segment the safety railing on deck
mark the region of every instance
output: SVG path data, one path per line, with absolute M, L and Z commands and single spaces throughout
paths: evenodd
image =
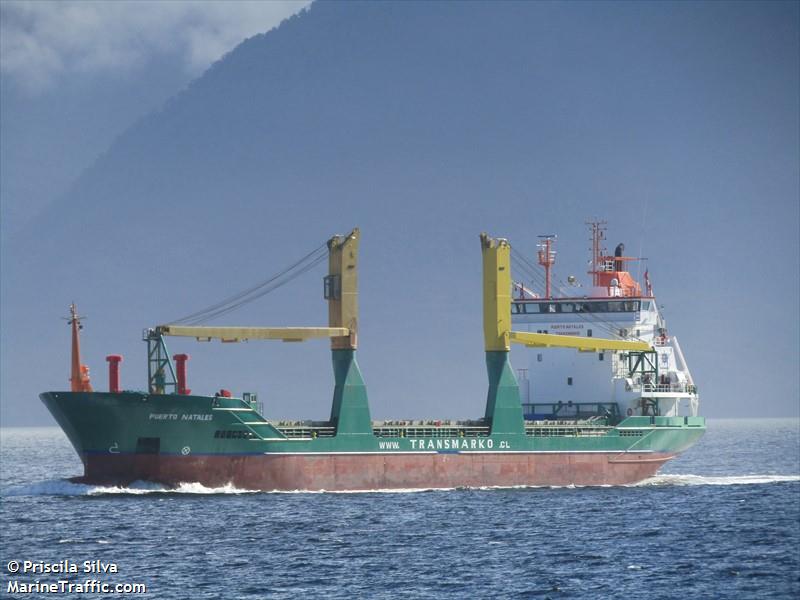
M 571 424 L 560 422 L 551 423 L 535 422 L 534 423 L 526 422 L 525 431 L 527 436 L 536 437 L 598 437 L 605 436 L 612 427 L 599 425 L 591 422 L 583 423 Z
M 373 432 L 376 437 L 389 437 L 464 438 L 485 437 L 489 435 L 490 429 L 487 425 L 479 425 L 474 421 L 461 422 L 443 421 L 420 421 L 413 421 L 379 422 L 373 425 Z M 326 422 L 281 421 L 270 423 L 288 438 L 293 439 L 310 439 L 332 437 L 336 435 L 335 427 Z
M 335 428 L 327 424 L 320 424 L 297 422 L 288 422 L 281 421 L 277 422 L 272 422 L 273 426 L 290 439 L 294 439 L 303 438 L 301 439 L 331 437 L 335 436 Z
M 491 428 L 484 425 L 460 425 L 456 424 L 438 425 L 432 423 L 418 422 L 421 424 L 409 425 L 381 425 L 373 428 L 374 436 L 385 438 L 467 438 L 488 437 Z M 561 420 L 525 421 L 525 431 L 527 436 L 536 437 L 596 437 L 605 436 L 614 427 L 603 425 L 603 419 L 595 417 L 582 422 L 570 422 Z M 289 439 L 308 439 L 335 437 L 335 426 L 308 424 L 300 422 L 271 422 L 275 427 Z
M 656 384 L 648 383 L 644 383 L 642 386 L 642 393 L 679 393 L 696 394 L 697 392 L 696 386 L 690 384 L 680 383 L 660 383 Z
M 388 426 L 374 427 L 373 432 L 376 437 L 413 437 L 452 438 L 463 437 L 467 438 L 480 437 L 484 437 L 489 435 L 489 426 L 456 426 Z

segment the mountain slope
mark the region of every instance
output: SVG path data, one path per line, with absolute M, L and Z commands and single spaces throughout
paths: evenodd
M 731 149 L 746 138 L 750 144 L 768 144 L 768 116 L 752 119 L 754 105 L 786 112 L 780 72 L 759 70 L 760 58 L 728 52 L 731 35 L 758 37 L 758 25 L 746 25 L 747 7 L 722 22 L 714 7 L 558 5 L 539 3 L 319 3 L 271 32 L 245 41 L 165 106 L 123 134 L 50 211 L 4 250 L 3 411 L 14 419 L 42 414 L 33 392 L 65 386 L 68 340 L 57 320 L 72 299 L 88 315 L 85 349 L 97 383 L 103 387 L 106 352 L 124 353 L 123 385 L 137 389 L 145 385 L 144 349 L 138 329 L 187 314 L 271 274 L 334 234 L 359 225 L 363 230 L 361 359 L 377 416 L 469 416 L 481 413 L 485 391 L 480 320 L 479 231 L 508 237 L 530 255 L 536 233 L 569 232 L 571 239 L 558 260 L 565 278 L 585 264 L 583 220 L 594 213 L 606 217 L 634 248 L 644 236 L 659 273 L 657 292 L 673 298 L 679 319 L 671 318 L 692 360 L 702 352 L 693 326 L 709 315 L 682 301 L 680 281 L 702 278 L 703 265 L 690 263 L 705 221 L 716 218 L 722 202 L 792 240 L 786 220 L 763 215 L 734 179 L 722 187 L 712 172 L 720 161 L 733 170 L 745 157 Z M 174 347 L 191 353 L 190 387 L 208 393 L 220 387 L 262 391 L 274 416 L 324 416 L 332 385 L 326 345 L 199 346 L 184 341 Z M 229 324 L 324 324 L 326 317 L 318 273 L 225 320 Z M 789 211 L 791 181 L 781 173 L 773 201 L 778 213 Z M 695 220 L 667 240 L 658 226 L 688 210 Z M 746 114 L 751 120 L 745 132 L 730 129 Z M 761 91 L 742 96 L 755 80 Z

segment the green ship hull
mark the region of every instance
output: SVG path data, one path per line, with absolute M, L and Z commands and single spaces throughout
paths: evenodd
M 352 350 L 334 352 L 335 391 L 331 419 L 323 422 L 276 423 L 266 420 L 252 404 L 238 398 L 169 394 L 82 392 L 47 392 L 40 396 L 69 438 L 84 463 L 82 482 L 125 485 L 140 479 L 172 485 L 193 481 L 211 487 L 229 484 L 246 490 L 355 490 L 514 486 L 606 485 L 632 484 L 655 474 L 659 467 L 694 444 L 706 431 L 703 417 L 630 416 L 614 426 L 595 421 L 573 422 L 524 422 L 517 387 L 505 353 L 486 353 L 491 383 L 485 418 L 467 422 L 371 422 L 365 388 Z

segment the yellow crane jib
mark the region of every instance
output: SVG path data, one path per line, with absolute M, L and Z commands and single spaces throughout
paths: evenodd
M 329 328 L 345 328 L 349 332 L 341 336 L 332 336 L 331 348 L 335 350 L 342 349 L 356 349 L 357 345 L 358 319 L 358 256 L 360 233 L 359 228 L 355 228 L 346 236 L 335 236 L 328 241 L 329 257 L 329 273 L 324 282 L 324 294 L 329 306 Z
M 571 348 L 581 351 L 588 352 L 619 351 L 651 351 L 652 347 L 648 343 L 640 341 L 613 340 L 609 339 L 563 335 L 510 331 L 510 342 L 522 344 L 528 347 L 548 347 Z
M 280 340 L 286 342 L 298 342 L 318 338 L 328 338 L 347 337 L 351 334 L 347 327 L 231 327 L 162 325 L 156 328 L 156 332 L 164 336 L 183 337 L 193 337 L 200 341 L 209 341 L 213 339 L 218 339 L 223 342 L 239 342 L 251 340 Z

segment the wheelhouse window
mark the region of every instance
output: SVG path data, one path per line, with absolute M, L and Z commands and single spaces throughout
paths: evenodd
M 512 314 L 550 314 L 573 313 L 598 313 L 621 312 L 637 312 L 644 306 L 647 311 L 648 302 L 643 303 L 637 300 L 588 301 L 572 301 L 546 302 L 512 302 Z

